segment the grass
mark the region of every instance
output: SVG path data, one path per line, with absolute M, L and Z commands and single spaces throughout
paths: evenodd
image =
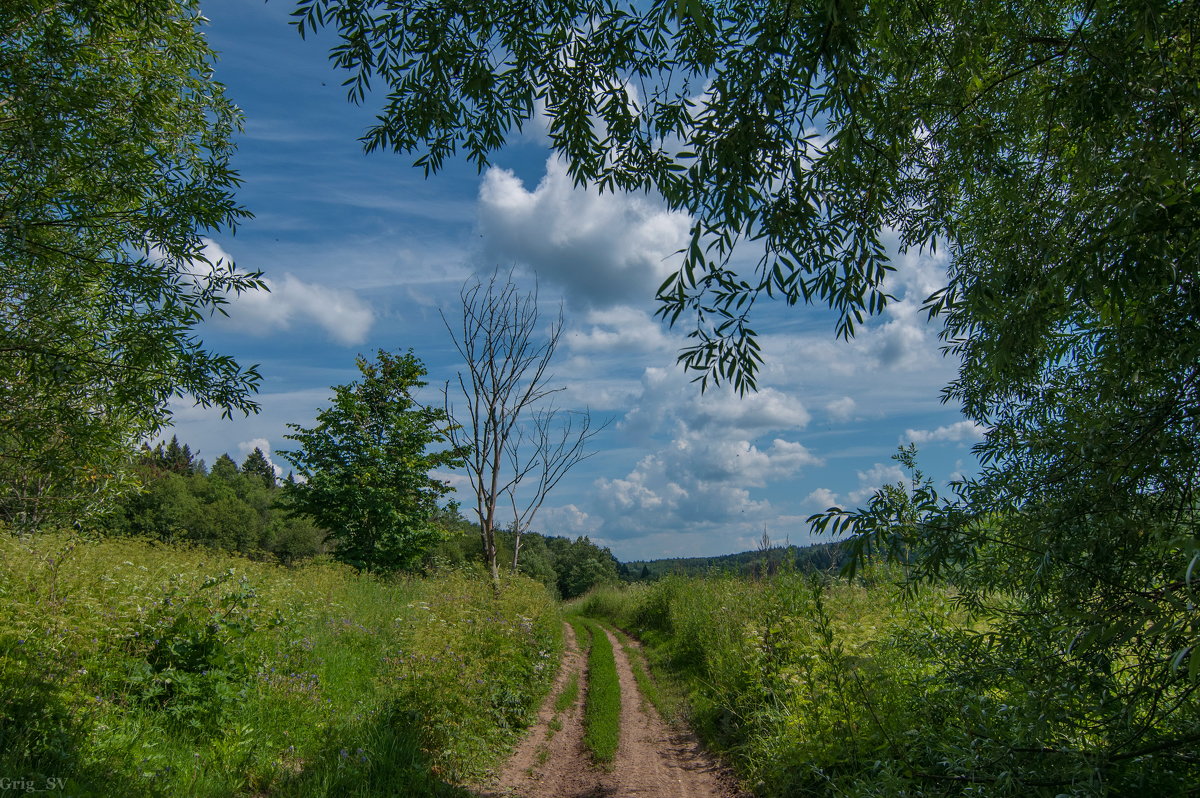
M 554 704 L 554 712 L 557 714 L 566 710 L 574 704 L 579 694 L 579 679 L 577 673 L 571 673 L 562 691 L 556 696 Z
M 652 675 L 643 650 L 633 644 L 627 633 L 613 626 L 612 631 L 622 645 L 641 696 L 655 707 L 660 717 L 673 724 L 683 719 L 685 712 L 685 701 L 678 688 L 670 682 L 663 684 Z
M 564 687 L 555 697 L 553 708 L 553 716 L 547 725 L 546 740 L 552 739 L 555 734 L 562 729 L 563 725 L 560 715 L 573 706 L 578 697 L 580 688 L 578 673 L 571 673 Z
M 584 710 L 584 744 L 591 751 L 593 759 L 597 764 L 605 765 L 613 762 L 619 743 L 621 694 L 611 642 L 599 624 L 591 620 L 584 621 L 590 632 L 592 640 L 588 656 L 588 681 Z
M 40 782 L 63 777 L 68 795 L 108 795 L 118 783 L 124 796 L 372 796 L 393 795 L 399 783 L 408 795 L 465 795 L 459 786 L 481 775 L 507 753 L 551 685 L 561 645 L 560 609 L 541 586 L 526 579 L 508 579 L 497 597 L 486 578 L 456 571 L 428 579 L 377 579 L 328 562 L 290 569 L 210 551 L 127 539 L 89 542 L 61 534 L 22 539 L 0 534 L 0 775 Z
M 654 673 L 642 672 L 642 661 L 626 647 L 641 691 L 666 716 L 679 715 L 679 698 L 671 708 L 672 684 L 686 689 L 688 719 L 710 746 L 727 754 L 744 783 L 761 797 L 806 794 L 883 795 L 904 793 L 907 775 L 885 767 L 887 758 L 922 730 L 924 681 L 936 665 L 926 640 L 937 642 L 937 631 L 957 623 L 952 601 L 945 591 L 929 590 L 912 602 L 901 602 L 888 573 L 882 571 L 875 582 L 824 581 L 787 573 L 759 582 L 727 577 L 690 578 L 672 577 L 655 583 L 597 590 L 572 606 L 572 610 L 628 629 L 640 638 Z

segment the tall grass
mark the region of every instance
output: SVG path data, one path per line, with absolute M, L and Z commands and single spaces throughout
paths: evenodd
M 551 682 L 562 640 L 557 607 L 541 586 L 525 579 L 510 580 L 497 597 L 486 580 L 461 571 L 427 579 L 383 581 L 326 562 L 288 569 L 203 550 L 128 540 L 89 542 L 55 534 L 23 541 L 4 535 L 0 537 L 0 775 L 29 780 L 66 779 L 69 794 L 145 796 L 314 795 L 397 795 L 459 795 L 458 785 L 492 767 L 530 718 Z
M 788 573 L 759 582 L 732 577 L 682 578 L 596 591 L 574 607 L 579 613 L 603 617 L 640 636 L 656 670 L 687 687 L 691 723 L 711 745 L 727 752 L 745 783 L 761 796 L 905 794 L 912 786 L 914 776 L 906 764 L 910 743 L 932 720 L 922 704 L 927 676 L 937 668 L 930 641 L 957 619 L 949 594 L 932 590 L 906 603 L 892 584 L 899 575 L 879 568 L 869 582 L 846 583 Z

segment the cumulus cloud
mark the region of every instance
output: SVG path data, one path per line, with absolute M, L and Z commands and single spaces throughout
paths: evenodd
M 533 526 L 548 535 L 568 537 L 588 536 L 596 532 L 602 523 L 599 519 L 582 510 L 574 504 L 569 504 L 559 507 L 544 507 L 537 515 Z
M 352 291 L 306 282 L 290 274 L 284 274 L 281 280 L 266 279 L 269 292 L 246 293 L 234 299 L 226 324 L 259 336 L 279 331 L 314 326 L 322 328 L 334 341 L 347 346 L 363 343 L 374 321 L 374 312 Z
M 825 407 L 826 411 L 831 419 L 837 421 L 846 421 L 852 418 L 857 408 L 857 404 L 853 397 L 848 396 L 844 396 L 840 398 L 826 403 Z
M 892 484 L 901 483 L 907 486 L 908 480 L 900 466 L 894 464 L 890 465 L 875 463 L 869 470 L 858 472 L 859 487 L 848 494 L 847 499 L 849 505 L 854 506 L 860 505 L 886 484 Z
M 581 322 L 566 333 L 564 340 L 568 351 L 573 355 L 590 356 L 597 354 L 619 354 L 623 357 L 651 353 L 665 353 L 674 349 L 676 345 L 665 333 L 662 326 L 644 311 L 626 306 L 617 306 L 586 311 Z
M 838 494 L 827 488 L 817 488 L 806 496 L 804 502 L 808 506 L 815 508 L 813 509 L 823 510 L 833 506 L 839 506 Z
M 823 510 L 832 506 L 848 507 L 852 508 L 860 506 L 886 484 L 901 483 L 907 485 L 908 481 L 902 469 L 897 465 L 887 465 L 876 462 L 870 469 L 857 472 L 858 485 L 856 489 L 849 491 L 842 502 L 841 495 L 826 487 L 819 487 L 808 494 L 803 501 L 806 505 L 816 510 Z
M 755 393 L 740 397 L 726 385 L 701 393 L 679 369 L 650 367 L 644 370 L 640 394 L 618 426 L 632 435 L 643 436 L 670 429 L 680 422 L 691 430 L 709 436 L 728 438 L 756 437 L 773 430 L 797 430 L 805 428 L 811 419 L 811 415 L 800 400 L 773 387 L 764 387 Z
M 941 426 L 933 430 L 907 429 L 901 439 L 901 443 L 910 442 L 920 444 L 931 442 L 954 442 L 977 441 L 984 439 L 987 428 L 969 420 L 963 420 L 952 424 Z
M 598 479 L 595 484 L 595 501 L 604 523 L 600 530 L 603 537 L 618 538 L 659 530 L 707 527 L 716 528 L 773 521 L 775 513 L 770 502 L 754 494 L 758 490 L 793 477 L 822 460 L 791 435 L 808 425 L 811 417 L 801 402 L 772 388 L 741 398 L 721 388 L 701 395 L 678 370 L 649 368 L 644 373 L 641 392 L 619 426 L 624 433 L 644 445 L 667 434 L 670 439 L 642 457 L 624 477 Z
M 347 346 L 363 343 L 374 321 L 374 311 L 352 291 L 302 280 L 286 272 L 281 278 L 264 278 L 268 291 L 249 291 L 227 297 L 229 303 L 225 306 L 228 316 L 215 316 L 217 323 L 255 335 L 265 335 L 279 331 L 315 326 L 321 328 L 336 342 Z M 230 263 L 233 259 L 216 242 L 205 241 L 205 254 L 211 265 L 197 264 L 201 268 L 213 268 L 219 263 Z
M 667 211 L 661 202 L 648 196 L 622 193 L 601 193 L 592 187 L 577 187 L 557 155 L 548 159 L 545 176 L 531 192 L 512 171 L 494 167 L 486 173 L 479 192 L 479 227 L 484 240 L 484 255 L 494 262 L 518 262 L 531 268 L 540 276 L 561 286 L 572 303 L 581 307 L 604 307 L 625 303 L 644 304 L 670 271 L 672 255 L 685 245 L 690 222 L 686 214 Z

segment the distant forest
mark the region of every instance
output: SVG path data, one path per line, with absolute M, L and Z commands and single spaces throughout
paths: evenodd
M 638 560 L 622 563 L 618 568 L 621 579 L 631 582 L 656 580 L 664 576 L 674 574 L 689 576 L 728 574 L 758 579 L 788 569 L 804 572 L 822 572 L 841 568 L 847 556 L 845 548 L 839 541 L 800 547 L 792 545 L 771 547 L 764 549 L 711 557 L 671 558 L 652 560 Z

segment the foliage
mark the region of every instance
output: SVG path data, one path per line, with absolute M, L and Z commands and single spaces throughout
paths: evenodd
M 484 1 L 367 7 L 342 0 L 300 0 L 295 19 L 302 32 L 333 26 L 341 38 L 331 53 L 357 101 L 366 102 L 370 80 L 388 88 L 378 122 L 365 136 L 366 147 L 420 153 L 417 163 L 433 171 L 460 148 L 479 165 L 542 107 L 552 144 L 575 179 L 609 189 L 654 190 L 694 219 L 681 267 L 661 288 L 661 314 L 672 322 L 692 313 L 692 343 L 680 357 L 704 382 L 716 378 L 749 390 L 760 356 L 750 312 L 766 296 L 830 306 L 842 337 L 886 306 L 889 263 L 882 236 L 893 231 L 903 252 L 943 246 L 950 254 L 946 286 L 926 301 L 961 369 L 943 396 L 987 432 L 977 451 L 984 469 L 943 496 L 929 483 L 882 492 L 859 512 L 830 511 L 815 519 L 819 528 L 859 535 L 859 546 L 913 559 L 912 580 L 951 580 L 989 633 L 973 639 L 959 683 L 1016 679 L 1015 722 L 985 727 L 987 747 L 1044 752 L 1020 762 L 1028 783 L 1073 784 L 1059 763 L 1093 757 L 1101 765 L 1151 759 L 1166 771 L 1187 767 L 1200 732 L 1190 712 L 1200 680 L 1200 631 L 1196 624 L 1200 464 L 1200 275 L 1197 271 L 1200 61 L 1194 57 L 1197 8 L 1193 3 L 941 2 L 863 4 L 848 2 L 570 2 L 514 15 Z M 1012 778 L 1008 755 L 978 763 L 965 753 L 944 767 L 968 784 Z M 753 270 L 738 269 L 734 255 L 762 255 Z
M 396 681 L 401 704 L 421 718 L 418 725 L 427 748 L 439 752 L 432 761 L 439 771 L 458 781 L 484 774 L 478 763 L 488 762 L 498 740 L 514 744 L 535 715 L 542 697 L 553 681 L 561 648 L 561 623 L 556 605 L 547 592 L 520 578 L 503 583 L 498 597 L 480 590 L 480 580 L 451 574 L 438 579 L 441 590 L 415 606 L 416 616 L 411 622 L 411 647 L 387 658 L 384 678 Z M 447 693 L 443 685 L 454 681 L 462 686 Z
M 584 727 L 583 742 L 597 764 L 611 766 L 619 744 L 620 730 L 621 693 L 612 645 L 602 626 L 590 619 L 571 619 L 579 644 L 587 650 L 587 686 L 585 694 L 583 723 Z
M 924 2 L 920 4 L 651 2 L 637 7 L 607 0 L 559 4 L 553 13 L 509 14 L 486 2 L 369 6 L 338 0 L 299 0 L 294 16 L 301 35 L 329 26 L 341 37 L 330 58 L 345 71 L 351 100 L 365 103 L 372 83 L 388 88 L 380 115 L 363 140 L 366 147 L 420 153 L 416 164 L 434 172 L 459 150 L 478 165 L 543 108 L 551 142 L 578 181 L 631 191 L 654 190 L 696 219 L 681 269 L 661 289 L 667 318 L 695 311 L 697 345 L 684 356 L 689 366 L 748 387 L 759 356 L 747 312 L 761 295 L 826 303 L 839 313 L 838 333 L 849 336 L 866 315 L 886 307 L 884 229 L 896 229 L 904 249 L 949 241 L 956 258 L 949 289 L 933 307 L 950 315 L 953 335 L 975 332 L 966 355 L 1005 369 L 1036 368 L 1069 318 L 1090 321 L 1080 332 L 1112 331 L 1124 297 L 1129 307 L 1160 305 L 1167 317 L 1145 324 L 1186 330 L 1193 274 L 1174 265 L 1190 251 L 1196 71 L 1190 52 L 1194 10 L 1186 3 L 1117 4 Z M 763 255 L 753 276 L 737 274 L 730 260 L 738 240 L 761 241 Z M 1012 323 L 1013 299 L 1024 324 Z
M 1011 637 L 971 620 L 958 605 L 953 590 L 927 588 L 905 597 L 902 567 L 870 565 L 855 582 L 786 573 L 767 580 L 668 577 L 657 582 L 599 591 L 585 598 L 573 610 L 606 618 L 639 634 L 660 677 L 681 682 L 689 693 L 690 720 L 711 744 L 726 751 L 742 778 L 760 795 L 1074 795 L 1183 794 L 1200 774 L 1188 757 L 1100 756 L 1069 720 L 1074 712 L 1087 711 L 1096 722 L 1093 735 L 1110 726 L 1083 675 L 1069 688 L 1043 693 L 1030 692 L 1029 675 L 1055 654 L 1050 648 L 1028 662 L 1007 645 Z M 1190 705 L 1171 718 L 1177 732 L 1196 722 L 1196 708 Z M 990 651 L 977 645 L 981 636 L 993 641 Z M 1035 711 L 1042 720 L 1036 729 L 1027 722 Z
M 581 595 L 598 585 L 617 583 L 616 560 L 608 549 L 593 543 L 585 536 L 572 541 L 565 538 L 545 538 L 547 549 L 554 553 L 558 593 L 565 600 Z
M 421 406 L 411 393 L 424 386 L 425 368 L 411 352 L 397 356 L 380 349 L 375 362 L 356 359 L 363 381 L 335 387 L 332 405 L 317 414 L 317 426 L 307 429 L 293 423 L 288 438 L 297 442 L 300 448 L 280 453 L 292 461 L 303 481 L 285 483 L 285 492 L 294 509 L 327 528 L 337 545 L 335 557 L 362 570 L 385 571 L 414 567 L 441 532 L 431 521 L 438 511 L 437 501 L 451 490 L 447 484 L 429 476 L 431 469 L 460 467 L 466 452 L 462 448 L 430 449 L 449 440 L 449 418 L 443 410 Z
M 220 310 L 229 294 L 264 287 L 259 275 L 243 273 L 206 255 L 204 233 L 233 227 L 248 215 L 232 198 L 238 179 L 229 163 L 240 115 L 212 77 L 213 55 L 199 29 L 202 23 L 196 0 L 71 0 L 18 0 L 0 9 L 0 387 L 0 519 L 23 529 L 78 521 L 107 508 L 112 498 L 133 487 L 127 466 L 139 440 L 154 436 L 169 419 L 167 401 L 177 395 L 230 411 L 254 412 L 258 373 L 204 347 L 194 330 L 203 317 Z
M 274 489 L 277 485 L 274 468 L 260 448 L 256 447 L 247 457 L 240 468 L 241 473 L 247 477 L 260 480 L 267 489 Z
M 765 551 L 760 550 L 708 557 L 668 558 L 647 561 L 637 560 L 624 563 L 627 574 L 625 581 L 651 581 L 669 575 L 697 576 L 723 574 L 737 575 L 754 578 L 781 570 L 793 569 L 807 573 L 838 570 L 846 560 L 844 543 L 830 542 L 801 547 L 793 545 L 773 547 Z
M 574 706 L 579 695 L 579 672 L 571 672 L 566 683 L 561 691 L 555 696 L 554 701 L 553 708 L 555 715 L 559 715 Z
M 519 563 L 519 572 L 545 585 L 555 595 L 564 599 L 576 598 L 599 585 L 616 583 L 618 562 L 607 547 L 598 546 L 585 536 L 572 539 L 526 531 L 521 536 L 522 557 Z M 428 552 L 425 563 L 429 570 L 475 564 L 487 566 L 479 551 L 477 526 L 458 516 L 453 518 L 443 515 L 438 521 L 446 529 L 446 537 Z M 496 550 L 498 558 L 506 559 L 513 549 L 515 536 L 510 529 L 496 535 Z
M 144 449 L 136 471 L 143 486 L 139 492 L 122 497 L 100 528 L 108 534 L 144 536 L 170 542 L 188 542 L 257 556 L 272 555 L 287 564 L 325 552 L 325 532 L 306 518 L 291 514 L 278 487 L 268 487 L 259 474 L 240 473 L 232 459 L 225 454 L 216 460 L 211 474 L 205 474 L 187 446 L 174 439 L 168 444 Z
M 389 796 L 400 783 L 407 795 L 466 795 L 452 784 L 496 765 L 514 739 L 514 729 L 536 709 L 549 686 L 561 643 L 557 609 L 543 588 L 524 578 L 504 580 L 499 616 L 490 581 L 459 573 L 423 580 L 386 582 L 325 561 L 288 569 L 201 549 L 124 539 L 93 542 L 51 534 L 23 540 L 0 535 L 0 770 L 44 784 L 46 778 L 63 778 L 71 795 L 110 795 L 115 784 L 127 796 L 332 795 Z M 469 708 L 469 716 L 452 715 L 445 707 Z
M 643 650 L 621 630 L 614 627 L 612 631 L 621 645 L 631 669 L 640 696 L 654 706 L 660 717 L 670 722 L 682 721 L 683 700 L 676 690 L 672 689 L 670 683 L 664 683 L 656 679 L 652 675 Z
M 235 480 L 240 471 L 235 461 L 227 453 L 223 453 L 214 463 L 210 474 L 213 478 L 231 482 Z

